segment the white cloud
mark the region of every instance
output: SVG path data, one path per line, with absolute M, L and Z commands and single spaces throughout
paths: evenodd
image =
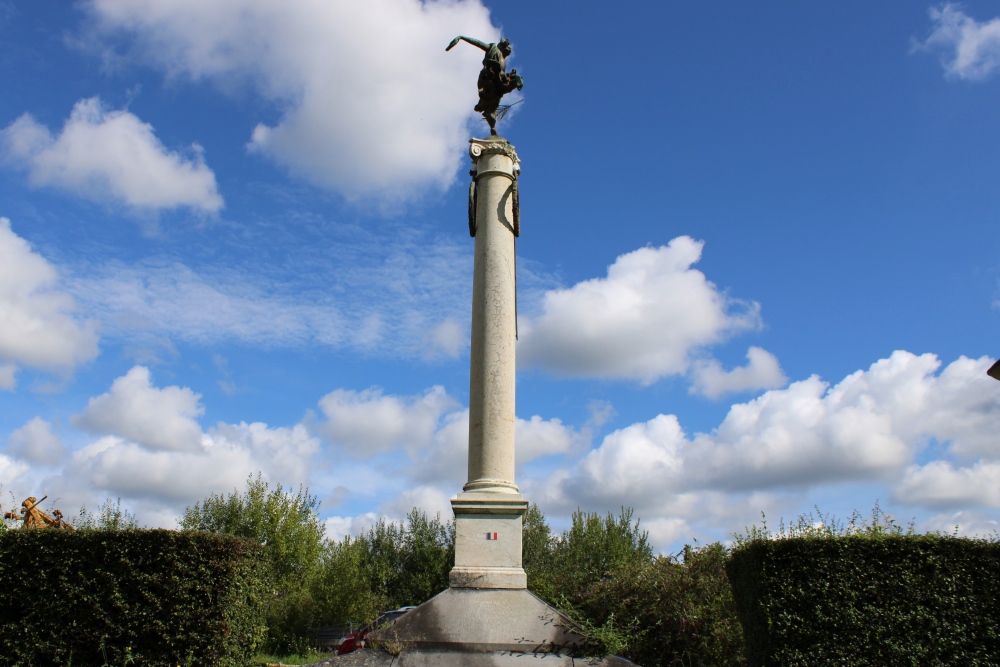
M 137 209 L 164 209 L 184 206 L 207 212 L 217 212 L 223 205 L 213 172 L 205 165 L 200 147 L 193 145 L 187 157 L 167 150 L 156 137 L 152 127 L 126 110 L 105 110 L 98 97 L 78 101 L 59 135 L 55 137 L 27 113 L 0 132 L 0 144 L 8 162 L 26 168 L 33 185 L 58 187 L 95 201 L 113 200 Z
M 9 437 L 9 453 L 36 464 L 49 465 L 57 463 L 65 456 L 65 451 L 58 436 L 52 432 L 50 423 L 36 416 L 22 427 L 13 431 Z
M 517 417 L 515 425 L 516 459 L 519 466 L 540 457 L 555 454 L 562 454 L 570 452 L 579 441 L 578 435 L 570 428 L 566 426 L 557 418 L 546 420 L 535 414 L 528 421 Z
M 17 366 L 9 363 L 0 363 L 0 389 L 9 390 L 14 390 L 16 383 L 16 376 Z
M 338 446 L 358 456 L 369 456 L 396 447 L 419 448 L 429 444 L 443 413 L 456 405 L 441 386 L 434 386 L 422 395 L 409 397 L 385 396 L 380 388 L 374 387 L 360 392 L 338 389 L 324 396 L 318 403 L 327 421 L 317 426 L 323 436 Z
M 116 379 L 108 393 L 90 399 L 84 413 L 73 418 L 74 425 L 95 433 L 115 435 L 156 450 L 196 451 L 202 448 L 202 430 L 195 419 L 205 412 L 199 402 L 200 396 L 188 388 L 172 386 L 161 389 L 152 386 L 149 369 L 136 365 L 126 375 Z
M 430 330 L 428 337 L 434 351 L 452 358 L 457 358 L 467 343 L 467 327 L 463 327 L 458 321 L 452 318 L 448 318 Z
M 24 475 L 29 470 L 29 466 L 22 461 L 12 458 L 0 453 L 0 486 L 9 486 L 13 482 Z
M 747 352 L 748 365 L 725 371 L 717 360 L 712 359 L 695 363 L 692 369 L 692 382 L 691 393 L 697 393 L 710 398 L 717 398 L 724 394 L 754 390 L 779 388 L 787 383 L 787 379 L 781 369 L 777 358 L 769 352 L 759 347 L 751 346 Z
M 455 350 L 448 336 L 461 328 L 449 325 L 434 332 L 442 322 L 454 322 L 468 311 L 472 257 L 469 250 L 444 240 L 380 239 L 373 235 L 360 239 L 324 238 L 324 242 L 337 243 L 338 255 L 334 258 L 299 247 L 288 250 L 295 262 L 269 273 L 205 266 L 195 270 L 183 264 L 146 262 L 131 266 L 110 262 L 77 265 L 71 290 L 82 305 L 100 321 L 106 336 L 127 341 L 144 340 L 162 349 L 163 336 L 203 345 L 236 340 L 253 346 L 282 347 L 316 345 L 353 349 L 366 354 L 426 357 Z M 312 247 L 330 247 L 319 242 Z
M 364 533 L 378 522 L 379 517 L 373 512 L 369 512 L 361 515 L 352 517 L 336 516 L 329 517 L 324 520 L 325 536 L 329 539 L 337 541 L 341 541 L 345 536 L 357 536 Z
M 310 466 L 313 458 L 320 450 L 319 441 L 311 435 L 305 425 L 299 424 L 292 427 L 282 427 L 272 428 L 261 422 L 230 424 L 219 422 L 209 433 L 209 451 L 216 447 L 230 448 L 249 452 L 257 469 L 266 473 L 267 477 L 290 487 L 307 483 L 310 476 Z
M 965 13 L 960 4 L 946 3 L 928 10 L 933 26 L 931 33 L 925 41 L 916 44 L 917 49 L 939 51 L 947 77 L 976 81 L 987 79 L 1000 67 L 1000 17 L 980 23 Z
M 700 259 L 703 244 L 684 235 L 659 248 L 643 248 L 621 256 L 609 267 L 607 277 L 584 281 L 570 288 L 547 291 L 542 300 L 542 313 L 536 317 L 520 317 L 519 362 L 540 366 L 561 375 L 634 379 L 649 383 L 663 376 L 686 373 L 694 351 L 722 340 L 729 334 L 758 327 L 760 321 L 758 304 L 737 301 L 727 298 L 700 272 L 690 267 Z
M 1000 532 L 1000 522 L 984 512 L 975 510 L 961 510 L 951 513 L 934 515 L 915 526 L 918 532 L 936 531 L 946 534 L 953 534 L 970 537 L 975 536 L 992 536 Z
M 427 514 L 430 519 L 439 514 L 442 521 L 449 521 L 453 516 L 450 499 L 454 492 L 447 493 L 436 487 L 430 486 L 418 486 L 403 491 L 393 500 L 382 505 L 379 510 L 384 514 L 397 520 L 402 520 L 414 508 L 418 508 Z
M 13 389 L 16 366 L 27 366 L 64 373 L 96 356 L 98 339 L 93 322 L 77 318 L 74 313 L 76 307 L 72 298 L 58 288 L 58 276 L 54 267 L 33 251 L 27 242 L 12 231 L 8 219 L 0 217 L 0 388 Z
M 494 42 L 500 33 L 490 22 L 488 10 L 477 0 L 382 0 L 370 2 L 288 0 L 279 4 L 260 0 L 216 0 L 211 2 L 148 0 L 91 0 L 87 4 L 101 32 L 129 38 L 131 52 L 172 75 L 212 80 L 224 87 L 246 84 L 285 111 L 276 126 L 258 125 L 250 138 L 249 148 L 287 166 L 293 173 L 352 197 L 376 192 L 392 198 L 417 194 L 428 185 L 449 185 L 466 146 L 466 126 L 476 102 L 475 82 L 483 55 L 473 48 L 443 51 L 454 35 L 466 34 Z
M 448 485 L 452 488 L 460 488 L 468 479 L 468 409 L 464 408 L 444 414 L 427 447 L 417 451 L 411 451 L 412 466 L 406 473 L 419 482 L 433 482 Z M 518 469 L 536 459 L 549 455 L 569 453 L 580 448 L 585 437 L 557 419 L 546 420 L 536 415 L 528 419 L 515 418 L 515 459 Z
M 979 506 L 1000 507 L 1000 462 L 992 461 L 980 461 L 970 467 L 956 467 L 948 461 L 938 460 L 922 466 L 913 466 L 907 469 L 905 476 L 895 490 L 894 499 L 901 502 L 932 507 L 962 507 Z
M 832 387 L 815 376 L 782 389 L 769 391 L 751 401 L 733 405 L 723 422 L 712 433 L 687 436 L 674 415 L 662 415 L 611 433 L 573 468 L 553 474 L 545 496 L 553 506 L 628 506 L 654 509 L 676 501 L 685 494 L 710 491 L 737 493 L 781 488 L 793 490 L 834 483 L 881 480 L 890 484 L 902 476 L 917 454 L 933 439 L 945 443 L 952 455 L 978 455 L 1000 460 L 1000 400 L 984 373 L 991 360 L 960 358 L 938 373 L 941 363 L 935 356 L 898 351 L 863 371 L 857 371 Z M 910 468 L 897 493 L 902 501 L 922 504 L 995 503 L 995 495 L 987 491 L 998 469 L 985 461 L 968 471 L 957 471 L 941 461 L 928 468 Z
M 213 493 L 226 493 L 234 489 L 243 489 L 248 476 L 261 472 L 266 480 L 292 487 L 308 483 L 312 459 L 319 450 L 319 443 L 301 424 L 288 428 L 270 428 L 264 423 L 220 424 L 206 435 L 200 448 L 188 451 L 152 450 L 147 447 L 114 435 L 105 436 L 75 452 L 62 476 L 83 481 L 96 491 L 133 500 L 144 500 L 148 511 L 163 516 L 173 514 Z

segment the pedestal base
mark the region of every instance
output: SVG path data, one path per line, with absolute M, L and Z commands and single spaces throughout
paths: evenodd
M 522 518 L 529 504 L 518 493 L 476 492 L 459 493 L 452 501 L 456 529 L 455 566 L 450 574 L 450 585 L 455 588 L 500 589 L 526 589 L 526 576 L 522 568 Z
M 569 619 L 527 590 L 501 590 L 449 588 L 402 617 L 393 625 L 373 634 L 371 644 L 394 651 L 401 651 L 395 663 L 397 667 L 451 666 L 484 667 L 514 665 L 513 660 L 529 660 L 515 664 L 525 667 L 537 659 L 546 659 L 546 664 L 538 667 L 565 665 L 629 665 L 634 664 L 619 658 L 586 659 L 580 656 L 585 640 Z

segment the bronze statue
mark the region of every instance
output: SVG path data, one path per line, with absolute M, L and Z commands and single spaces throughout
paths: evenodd
M 520 91 L 523 87 L 523 81 L 514 68 L 507 74 L 505 58 L 511 55 L 510 40 L 504 39 L 497 43 L 485 43 L 479 40 L 459 35 L 447 46 L 446 51 L 450 50 L 460 41 L 465 41 L 485 51 L 482 68 L 478 80 L 479 102 L 475 107 L 476 112 L 481 112 L 490 127 L 492 136 L 497 134 L 495 127 L 498 117 L 497 113 L 502 96 L 516 89 Z

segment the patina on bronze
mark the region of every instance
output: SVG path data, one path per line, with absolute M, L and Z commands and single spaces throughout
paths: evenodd
M 463 36 L 459 36 L 451 41 L 445 51 L 450 50 L 462 40 L 481 49 L 485 52 L 482 69 L 478 79 L 479 103 L 474 107 L 477 112 L 481 112 L 490 127 L 492 136 L 496 134 L 497 111 L 503 96 L 515 89 L 522 90 L 523 81 L 514 68 L 507 74 L 505 59 L 511 55 L 510 40 L 504 39 L 497 43 L 485 43 L 479 40 Z

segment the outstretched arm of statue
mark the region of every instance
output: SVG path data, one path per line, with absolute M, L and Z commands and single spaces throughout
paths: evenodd
M 479 40 L 463 36 L 458 36 L 452 40 L 450 44 L 447 46 L 446 51 L 450 51 L 453 47 L 463 40 L 487 52 L 489 45 Z

